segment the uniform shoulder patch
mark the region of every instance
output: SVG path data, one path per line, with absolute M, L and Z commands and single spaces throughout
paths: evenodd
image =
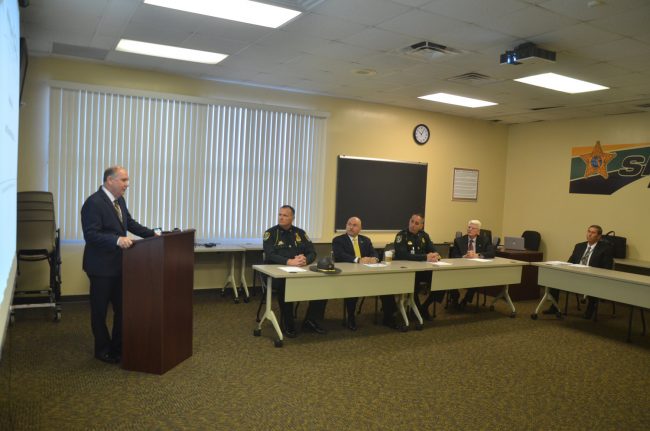
M 395 241 L 396 243 L 400 243 L 402 239 L 401 235 L 398 234 Z
M 270 237 L 270 233 L 271 232 L 267 231 L 264 233 L 263 240 L 265 241 L 269 239 Z

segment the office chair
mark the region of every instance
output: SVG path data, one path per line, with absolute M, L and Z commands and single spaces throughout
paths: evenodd
M 525 230 L 521 235 L 524 239 L 524 248 L 527 250 L 538 251 L 540 246 L 541 240 L 541 236 L 539 232 L 535 231 Z
M 47 289 L 18 289 L 19 279 L 16 279 L 14 295 L 14 299 L 10 308 L 10 323 L 14 323 L 14 310 L 21 308 L 37 308 L 50 307 L 54 309 L 54 320 L 59 321 L 61 317 L 60 296 L 61 275 L 60 230 L 56 227 L 53 197 L 51 192 L 17 192 L 17 245 L 16 250 L 18 265 L 18 276 L 21 270 L 20 263 L 46 261 L 49 267 L 49 285 Z

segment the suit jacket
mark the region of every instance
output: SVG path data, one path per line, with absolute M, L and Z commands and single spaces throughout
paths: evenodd
M 492 243 L 487 242 L 483 236 L 479 235 L 476 237 L 475 248 L 475 252 L 485 258 L 490 259 L 495 257 L 495 248 Z M 468 251 L 468 245 L 469 239 L 468 235 L 464 235 L 461 237 L 455 238 L 450 258 L 462 258 Z
M 595 246 L 591 252 L 591 257 L 589 261 L 589 266 L 607 269 L 613 269 L 613 251 L 611 245 L 607 242 L 600 240 Z M 573 252 L 568 260 L 570 263 L 577 264 L 579 263 L 587 248 L 587 242 L 582 242 L 575 245 Z
M 154 231 L 137 223 L 128 212 L 124 198 L 120 197 L 118 201 L 121 210 L 124 223 L 121 222 L 113 205 L 106 193 L 100 187 L 98 191 L 91 195 L 84 203 L 81 210 L 81 219 L 84 237 L 86 243 L 83 256 L 83 270 L 90 276 L 120 276 L 122 272 L 122 249 L 117 246 L 118 237 L 126 236 L 128 231 L 141 237 L 150 237 L 154 235 Z
M 335 262 L 354 262 L 356 258 L 352 242 L 347 234 L 340 235 L 334 238 L 332 242 L 332 249 Z M 358 235 L 357 239 L 362 257 L 373 257 L 378 258 L 378 255 L 372 244 L 371 240 L 367 237 L 362 235 Z

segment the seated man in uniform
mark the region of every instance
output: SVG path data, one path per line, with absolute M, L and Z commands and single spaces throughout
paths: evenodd
M 278 211 L 278 225 L 274 226 L 266 231 L 263 238 L 263 247 L 265 255 L 265 263 L 304 267 L 315 261 L 316 254 L 312 243 L 304 230 L 292 225 L 296 211 L 290 205 L 284 205 Z M 273 287 L 278 294 L 278 300 L 281 310 L 281 321 L 286 337 L 293 338 L 297 336 L 294 323 L 292 303 L 285 303 L 285 279 L 273 279 Z M 326 302 L 322 300 L 310 301 L 303 327 L 323 335 L 326 331 L 318 324 L 317 320 L 323 320 Z
M 490 259 L 495 257 L 495 247 L 482 236 L 480 235 L 481 229 L 481 222 L 478 220 L 469 220 L 467 228 L 467 234 L 455 239 L 451 252 L 450 257 L 455 258 L 485 258 Z M 475 290 L 470 288 L 466 293 L 464 299 L 458 304 L 461 309 L 468 303 L 472 302 Z M 449 291 L 451 298 L 453 304 L 458 303 L 459 294 L 458 290 Z
M 335 262 L 366 263 L 378 263 L 378 255 L 372 244 L 370 238 L 359 234 L 362 228 L 362 221 L 357 217 L 352 217 L 347 221 L 346 228 L 346 233 L 334 238 L 332 242 L 332 249 Z M 347 320 L 346 324 L 347 328 L 353 331 L 357 329 L 355 317 L 355 311 L 358 298 L 345 298 L 345 304 L 347 312 Z
M 424 217 L 421 213 L 416 213 L 411 216 L 408 229 L 404 229 L 397 234 L 395 240 L 395 259 L 402 260 L 422 261 L 435 262 L 440 260 L 440 256 L 430 238 L 428 234 L 423 230 L 424 226 Z M 444 291 L 434 292 L 429 292 L 428 296 L 424 303 L 420 305 L 418 290 L 421 283 L 426 283 L 430 290 L 432 271 L 415 272 L 415 278 L 414 299 L 423 318 L 430 320 L 432 319 L 428 311 L 428 307 L 434 301 L 441 302 L 444 295 Z M 396 305 L 393 295 L 382 296 L 384 315 L 384 323 L 387 324 L 394 322 L 394 318 L 390 318 L 396 310 Z
M 613 257 L 613 251 L 610 243 L 601 240 L 602 236 L 602 228 L 598 225 L 590 225 L 585 236 L 588 241 L 575 244 L 572 254 L 567 261 L 574 264 L 578 264 L 607 269 L 612 269 L 614 264 Z M 583 317 L 586 319 L 592 318 L 598 302 L 598 298 L 589 297 L 587 309 Z M 543 314 L 556 314 L 560 311 L 553 305 L 548 309 L 543 311 Z M 557 302 L 559 299 L 559 289 L 550 289 L 551 294 Z

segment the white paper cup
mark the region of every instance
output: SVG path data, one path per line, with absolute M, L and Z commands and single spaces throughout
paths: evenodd
M 384 259 L 386 264 L 389 265 L 390 265 L 393 259 L 393 252 L 392 250 L 388 250 L 384 252 Z

